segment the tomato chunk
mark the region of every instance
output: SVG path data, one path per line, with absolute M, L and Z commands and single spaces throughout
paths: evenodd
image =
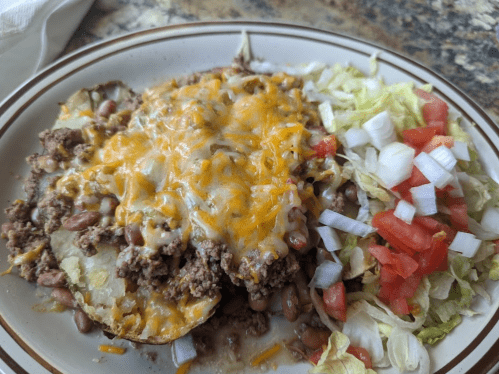
M 423 250 L 430 248 L 431 244 L 432 235 L 419 226 L 412 224 L 410 225 L 396 217 L 393 209 L 381 212 L 380 212 L 375 215 L 372 220 L 372 226 L 376 228 L 379 235 L 389 242 L 392 247 L 400 251 L 411 255 L 415 252 L 425 251 Z
M 401 315 L 406 315 L 410 313 L 410 309 L 406 299 L 404 298 L 397 298 L 397 299 L 390 301 L 390 307 L 392 311 L 396 314 Z
M 435 95 L 424 91 L 416 88 L 415 93 L 424 100 L 426 101 L 422 108 L 422 112 L 423 118 L 428 125 L 432 121 L 442 121 L 447 122 L 448 112 L 448 105 L 443 100 L 439 98 Z
M 421 275 L 425 275 L 430 274 L 436 271 L 443 271 L 447 270 L 448 264 L 447 260 L 448 258 L 448 244 L 443 240 L 434 236 L 430 249 L 427 250 L 418 254 L 418 259 L 419 267 L 417 270 L 417 274 Z
M 429 153 L 433 150 L 443 145 L 450 149 L 454 146 L 454 139 L 452 136 L 448 136 L 436 135 L 426 144 L 425 144 L 421 150 L 421 152 L 424 152 Z
M 309 357 L 309 361 L 310 361 L 315 365 L 317 365 L 323 353 L 323 349 L 321 348 L 312 353 Z
M 346 322 L 346 313 L 347 309 L 346 300 L 346 292 L 344 283 L 341 281 L 330 286 L 329 288 L 324 290 L 323 294 L 323 298 L 325 305 L 325 309 L 328 314 L 332 317 L 343 322 Z
M 384 246 L 378 245 L 371 245 L 368 249 L 371 254 L 383 265 L 383 269 L 386 267 L 385 271 L 397 274 L 404 278 L 409 277 L 418 267 L 418 262 L 408 255 L 404 253 L 397 253 Z
M 346 352 L 353 355 L 354 356 L 358 359 L 362 361 L 367 369 L 372 369 L 372 360 L 371 360 L 369 352 L 364 348 L 350 345 L 347 349 Z
M 411 187 L 415 187 L 430 183 L 429 182 L 429 181 L 423 174 L 416 166 L 413 166 L 410 178 L 409 177 L 408 182 Z M 411 197 L 412 199 L 412 194 Z
M 417 148 L 421 148 L 433 138 L 437 134 L 438 130 L 436 127 L 422 127 L 418 128 L 405 130 L 402 132 L 403 142 L 408 145 L 413 146 Z
M 432 120 L 427 123 L 428 128 L 432 128 L 435 129 L 436 133 L 436 135 L 446 135 L 447 133 L 447 122 L 442 120 L 443 121 L 437 120 Z
M 444 240 L 446 242 L 449 244 L 453 241 L 457 233 L 456 230 L 445 224 L 431 217 L 425 216 L 417 216 L 413 218 L 413 223 L 418 225 L 424 228 L 429 231 L 432 236 L 440 232 L 445 232 L 446 236 Z
M 314 156 L 318 158 L 324 158 L 329 155 L 334 156 L 336 155 L 337 147 L 337 141 L 335 136 L 334 135 L 330 135 L 321 140 L 319 143 L 312 147 L 315 152 Z

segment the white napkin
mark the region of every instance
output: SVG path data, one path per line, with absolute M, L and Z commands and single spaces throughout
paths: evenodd
M 61 52 L 92 4 L 93 0 L 0 0 L 0 102 L 11 93 L 18 86 L 48 64 Z

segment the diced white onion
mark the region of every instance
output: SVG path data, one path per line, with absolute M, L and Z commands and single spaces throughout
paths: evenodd
M 459 181 L 458 175 L 455 169 L 453 169 L 451 173 L 453 177 L 453 178 L 449 184 L 449 185 L 453 187 L 453 189 L 449 192 L 450 196 L 455 197 L 464 197 L 464 192 L 461 185 Z
M 412 169 L 415 152 L 413 148 L 399 142 L 392 142 L 381 149 L 378 158 L 378 163 L 376 173 L 378 177 L 382 180 L 386 187 L 390 189 L 399 184 L 410 177 Z
M 368 143 L 369 143 L 370 139 L 369 135 L 364 129 L 358 128 L 351 128 L 344 134 L 345 138 L 345 145 L 349 148 L 351 148 L 364 145 Z
M 340 230 L 359 236 L 364 237 L 375 231 L 375 229 L 371 226 L 348 217 L 328 209 L 325 209 L 319 218 L 319 222 L 323 224 L 334 228 Z
M 456 159 L 467 161 L 471 161 L 470 156 L 467 144 L 464 142 L 458 141 L 454 141 L 454 145 L 453 146 L 450 150 L 454 155 Z
M 396 207 L 395 212 L 394 210 L 394 215 L 398 218 L 409 224 L 411 224 L 411 223 L 416 212 L 416 207 L 408 202 L 404 200 L 400 200 Z
M 342 248 L 342 244 L 340 239 L 338 235 L 334 229 L 328 226 L 321 226 L 316 228 L 317 231 L 321 237 L 324 243 L 324 245 L 329 252 L 333 252 Z
M 324 126 L 328 132 L 333 132 L 335 128 L 334 123 L 334 116 L 331 104 L 328 102 L 322 102 L 318 107 L 319 113 Z
M 499 234 L 489 231 L 485 230 L 480 223 L 479 223 L 470 217 L 468 217 L 468 228 L 470 231 L 472 233 L 478 238 L 482 240 L 494 240 L 499 239 Z
M 397 140 L 394 126 L 390 119 L 388 112 L 385 111 L 378 114 L 363 124 L 363 129 L 367 131 L 371 139 L 371 144 L 375 146 L 379 150 L 385 146 Z
M 421 216 L 425 216 L 430 215 L 437 213 L 437 209 L 435 187 L 430 183 L 421 186 L 413 187 L 410 190 L 416 210 L 416 213 Z
M 419 155 L 414 158 L 414 164 L 428 180 L 432 183 L 438 188 L 442 188 L 449 184 L 453 178 L 451 174 L 446 170 L 434 159 L 425 152 L 421 152 Z
M 429 155 L 439 163 L 445 170 L 450 171 L 453 169 L 457 162 L 457 160 L 454 155 L 450 149 L 443 145 L 431 151 Z
M 197 353 L 194 344 L 192 336 L 188 334 L 180 338 L 175 340 L 172 344 L 172 355 L 174 363 L 178 368 L 183 364 L 187 362 L 192 360 L 197 357 Z
M 449 249 L 463 254 L 463 256 L 470 258 L 474 256 L 478 250 L 480 246 L 482 241 L 478 239 L 472 234 L 458 231 L 454 239 L 450 245 L 449 244 Z
M 377 152 L 375 148 L 373 147 L 366 147 L 365 158 L 364 164 L 367 171 L 371 173 L 375 173 L 376 171 L 378 161 L 377 160 Z
M 482 227 L 487 231 L 492 232 L 496 234 L 499 234 L 499 208 L 493 207 L 488 207 L 485 211 L 482 217 L 481 224 Z
M 343 266 L 339 263 L 327 260 L 323 262 L 316 268 L 314 276 L 310 282 L 309 287 L 315 288 L 327 289 L 333 284 L 339 282 L 342 278 L 342 274 Z

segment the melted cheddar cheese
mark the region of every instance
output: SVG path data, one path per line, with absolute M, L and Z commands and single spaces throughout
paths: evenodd
M 88 132 L 83 132 L 87 142 L 98 147 L 90 162 L 79 169 L 70 170 L 57 182 L 57 190 L 75 199 L 82 195 L 113 194 L 121 201 L 115 212 L 116 224 L 123 226 L 133 223 L 140 223 L 145 243 L 143 249 L 145 255 L 155 253 L 161 245 L 169 244 L 174 237 L 181 238 L 183 243 L 212 239 L 226 243 L 233 253 L 238 264 L 249 251 L 258 250 L 262 256 L 271 256 L 275 259 L 288 255 L 288 247 L 284 238 L 292 223 L 288 214 L 291 209 L 302 204 L 301 198 L 310 200 L 311 210 L 314 210 L 314 197 L 310 187 L 306 195 L 298 197 L 296 183 L 299 167 L 310 153 L 310 134 L 305 125 L 308 120 L 316 115 L 310 104 L 305 102 L 299 88 L 281 89 L 295 79 L 284 74 L 270 76 L 228 77 L 207 74 L 197 83 L 180 87 L 173 80 L 145 92 L 141 108 L 132 114 L 128 129 L 104 140 Z M 166 222 L 171 229 L 168 233 L 158 228 L 161 221 Z

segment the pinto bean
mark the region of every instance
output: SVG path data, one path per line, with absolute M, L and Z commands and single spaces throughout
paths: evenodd
M 37 282 L 40 286 L 49 287 L 63 287 L 66 285 L 66 281 L 64 272 L 60 270 L 50 270 L 50 271 L 43 273 L 38 277 Z
M 295 272 L 294 281 L 295 285 L 296 283 L 299 299 L 301 304 L 303 305 L 311 303 L 310 290 L 306 276 L 304 272 L 300 269 L 296 274 Z
M 347 186 L 344 193 L 346 198 L 350 201 L 356 203 L 358 199 L 357 194 L 357 189 L 356 185 L 352 183 Z
M 302 333 L 300 339 L 304 345 L 313 350 L 316 350 L 320 348 L 324 345 L 327 345 L 330 334 L 330 332 L 326 330 L 321 329 L 308 326 Z
M 63 223 L 63 227 L 69 231 L 80 231 L 84 229 L 97 223 L 102 215 L 98 212 L 90 211 L 79 213 L 72 216 Z
M 144 243 L 143 237 L 141 233 L 140 228 L 138 224 L 130 224 L 125 227 L 125 239 L 129 245 L 143 245 Z
M 69 308 L 73 309 L 78 307 L 78 305 L 71 292 L 66 288 L 63 288 L 57 287 L 53 289 L 50 296 L 61 304 Z
M 74 319 L 75 323 L 78 329 L 81 333 L 87 333 L 91 331 L 93 329 L 94 325 L 93 321 L 92 321 L 84 311 L 80 309 L 79 309 L 75 312 Z
M 112 100 L 106 100 L 102 102 L 97 110 L 96 114 L 101 117 L 108 118 L 111 114 L 116 112 L 116 102 Z
M 269 298 L 265 298 L 263 297 L 259 299 L 253 299 L 250 294 L 248 298 L 249 305 L 252 310 L 260 312 L 266 310 L 269 304 Z
M 291 283 L 283 288 L 282 292 L 281 301 L 282 305 L 283 313 L 285 317 L 288 321 L 293 322 L 297 319 L 300 314 L 301 310 L 301 306 L 299 301 L 297 288 L 295 283 Z

